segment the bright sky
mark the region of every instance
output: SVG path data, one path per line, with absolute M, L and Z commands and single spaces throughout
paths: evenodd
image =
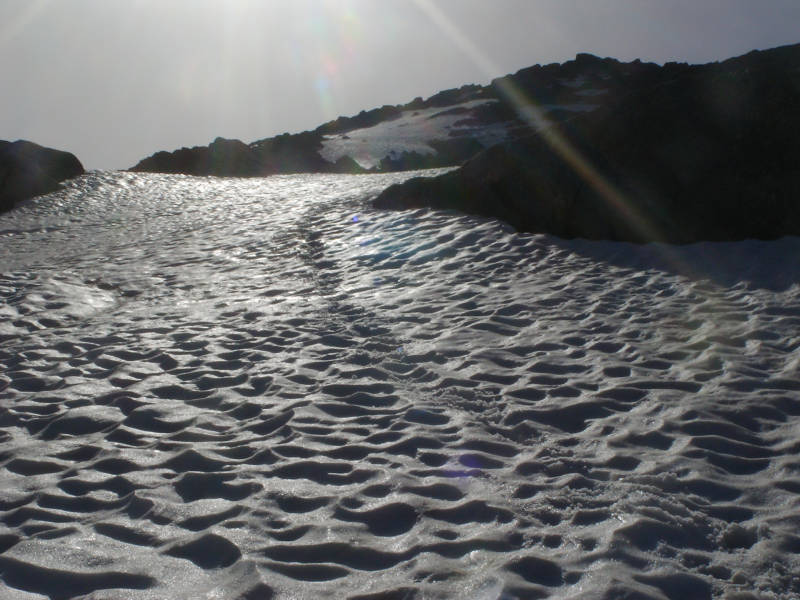
M 399 104 L 467 83 L 487 84 L 491 79 L 537 63 L 563 62 L 584 51 L 625 60 L 706 62 L 800 41 L 800 0 L 386 0 L 0 0 L 0 140 L 26 139 L 75 153 L 88 169 L 126 168 L 158 150 L 207 144 L 217 136 L 253 141 L 281 133 L 312 129 L 331 119 L 388 104 Z

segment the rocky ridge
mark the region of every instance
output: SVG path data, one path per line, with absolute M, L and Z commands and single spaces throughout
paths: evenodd
M 394 171 L 458 165 L 482 150 L 499 142 L 530 134 L 530 126 L 524 118 L 525 106 L 518 106 L 517 99 L 523 97 L 540 107 L 549 121 L 559 122 L 615 104 L 633 90 L 650 86 L 666 73 L 673 74 L 689 69 L 688 65 L 673 63 L 664 67 L 639 61 L 624 63 L 611 58 L 599 58 L 589 54 L 578 54 L 574 60 L 562 64 L 536 65 L 494 80 L 486 86 L 472 84 L 440 92 L 424 100 L 420 97 L 404 105 L 387 105 L 349 117 L 340 117 L 313 130 L 295 134 L 288 133 L 246 144 L 238 140 L 217 139 L 209 145 L 157 153 L 140 161 L 130 171 L 229 176 L 263 176 L 277 173 L 322 172 L 350 173 Z
M 720 63 L 699 66 L 669 65 L 659 68 L 643 67 L 638 86 L 613 103 L 533 131 L 528 136 L 485 150 L 455 171 L 433 178 L 416 178 L 387 189 L 373 202 L 376 207 L 397 209 L 426 207 L 451 209 L 500 218 L 522 231 L 551 233 L 563 237 L 645 242 L 687 243 L 702 240 L 772 239 L 786 235 L 800 235 L 800 114 L 800 44 L 752 53 Z

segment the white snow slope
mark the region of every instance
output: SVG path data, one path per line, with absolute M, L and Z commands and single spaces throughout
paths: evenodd
M 451 213 L 375 211 L 367 208 L 370 196 L 412 174 L 280 176 L 245 180 L 97 172 L 72 181 L 64 191 L 26 203 L 0 220 L 0 599 L 85 598 L 100 600 L 319 598 L 424 599 L 781 599 L 800 598 L 800 239 L 669 247 L 559 240 L 546 235 L 518 235 L 499 223 Z
M 397 159 L 404 152 L 416 152 L 422 155 L 436 154 L 436 150 L 429 143 L 433 141 L 441 141 L 457 137 L 473 137 L 486 147 L 505 141 L 508 136 L 509 123 L 481 124 L 471 124 L 469 110 L 495 100 L 474 100 L 444 107 L 403 111 L 398 118 L 381 122 L 376 125 L 339 134 L 325 136 L 320 156 L 332 164 L 344 156 L 350 157 L 366 169 L 376 167 L 383 158 Z

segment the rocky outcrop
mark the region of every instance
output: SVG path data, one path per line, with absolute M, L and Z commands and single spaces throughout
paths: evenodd
M 354 161 L 345 156 L 334 164 L 323 159 L 319 152 L 322 146 L 322 135 L 318 132 L 304 132 L 299 134 L 285 134 L 256 142 L 250 146 L 255 154 L 257 162 L 262 166 L 262 170 L 271 173 L 291 173 L 312 172 L 335 173 L 359 173 L 365 171 Z
M 562 64 L 536 65 L 496 79 L 486 86 L 465 85 L 399 106 L 385 106 L 325 123 L 313 131 L 281 135 L 247 144 L 219 138 L 207 147 L 183 148 L 174 152 L 159 152 L 136 165 L 132 170 L 208 175 L 262 176 L 277 173 L 318 172 L 348 173 L 405 170 L 459 165 L 497 141 L 527 139 L 543 128 L 561 129 L 571 144 L 597 155 L 598 166 L 607 158 L 610 171 L 601 173 L 609 179 L 621 178 L 622 190 L 648 188 L 649 200 L 636 193 L 636 202 L 663 204 L 667 191 L 683 194 L 686 185 L 695 185 L 693 172 L 714 176 L 708 169 L 723 169 L 710 163 L 705 148 L 740 147 L 740 136 L 750 136 L 747 143 L 760 148 L 756 130 L 767 122 L 755 124 L 753 116 L 774 110 L 791 115 L 791 97 L 781 95 L 797 89 L 798 46 L 787 46 L 706 65 L 668 63 L 662 66 L 637 60 L 627 63 L 583 53 Z M 632 183 L 633 170 L 653 168 L 655 164 L 674 170 L 675 180 L 660 172 L 647 182 Z M 533 141 L 509 148 L 510 156 L 524 162 Z M 740 150 L 723 156 L 756 164 Z M 640 146 L 630 152 L 621 147 L 636 138 Z M 774 126 L 775 142 L 784 140 L 778 126 Z M 768 172 L 779 177 L 782 173 L 775 164 Z M 672 227 L 672 219 L 658 225 Z M 744 177 L 750 167 L 735 176 Z M 652 159 L 646 165 L 642 156 Z
M 767 239 L 800 234 L 800 114 L 800 45 L 749 54 L 717 64 L 697 66 L 664 65 L 659 76 L 647 75 L 651 84 L 637 87 L 613 105 L 582 115 L 519 140 L 484 151 L 457 170 L 433 179 L 417 178 L 389 188 L 373 202 L 378 208 L 446 208 L 500 218 L 522 231 L 545 232 L 560 236 L 645 242 L 656 241 L 683 243 L 705 240 Z
M 241 177 L 264 176 L 280 173 L 322 172 L 341 173 L 357 173 L 365 171 L 354 161 L 346 156 L 334 163 L 325 161 L 320 155 L 321 135 L 313 132 L 301 134 L 284 134 L 248 145 L 238 140 L 216 138 L 210 145 L 179 149 L 173 152 L 162 151 L 142 160 L 129 170 L 136 172 L 178 173 L 192 175 L 235 176 Z
M 511 138 L 530 134 L 530 127 L 523 117 L 526 103 L 537 101 L 553 122 L 571 118 L 577 113 L 596 109 L 616 102 L 620 96 L 650 82 L 663 68 L 642 62 L 622 63 L 613 59 L 580 54 L 575 60 L 560 64 L 531 67 L 495 80 L 485 86 L 472 84 L 442 91 L 424 100 L 419 97 L 404 105 L 387 105 L 348 117 L 339 117 L 313 130 L 295 134 L 288 133 L 247 144 L 238 141 L 219 138 L 207 147 L 182 148 L 173 152 L 159 152 L 141 161 L 129 170 L 200 175 L 262 176 L 277 173 L 317 172 L 351 173 L 368 171 L 355 162 L 353 154 L 328 161 L 321 156 L 322 145 L 331 138 L 347 139 L 349 134 L 393 123 L 407 125 L 416 115 L 429 111 L 430 126 L 423 128 L 418 141 L 432 151 L 408 150 L 407 130 L 400 126 L 391 131 L 383 130 L 378 136 L 366 134 L 352 146 L 362 150 L 380 136 L 383 155 L 372 157 L 372 171 L 393 171 L 458 165 L 486 147 L 487 130 L 500 127 Z M 460 116 L 447 126 L 445 137 L 438 137 L 437 118 Z M 216 146 L 224 146 L 222 153 Z
M 78 159 L 71 153 L 47 148 L 31 142 L 22 140 L 11 142 L 0 140 L 0 212 L 12 209 L 17 202 L 32 197 L 56 191 L 60 188 L 60 182 L 84 173 L 83 167 Z
M 159 152 L 141 161 L 131 170 L 198 175 L 243 176 L 254 174 L 257 167 L 255 157 L 249 147 L 239 140 L 231 140 L 218 137 L 207 147 L 182 148 L 173 152 Z

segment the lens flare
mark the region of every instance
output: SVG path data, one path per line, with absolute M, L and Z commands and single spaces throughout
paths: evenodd
M 658 230 L 652 221 L 611 182 L 546 118 L 545 111 L 539 107 L 536 101 L 508 80 L 497 80 L 499 91 L 514 108 L 520 117 L 533 131 L 537 132 L 564 161 L 606 201 L 608 205 L 627 221 L 630 227 L 639 233 L 643 239 L 659 239 Z M 452 43 L 468 56 L 479 69 L 490 79 L 502 72 L 489 57 L 467 37 L 437 5 L 430 0 L 413 0 L 419 8 L 448 37 Z M 691 266 L 680 260 L 677 254 L 670 249 L 668 245 L 661 245 L 660 251 L 666 259 L 688 276 L 697 279 L 698 275 Z
M 343 8 L 339 3 L 323 3 L 314 13 L 309 23 L 309 34 L 312 41 L 314 61 L 317 65 L 317 75 L 314 88 L 317 95 L 317 101 L 327 119 L 334 119 L 340 115 L 336 101 L 335 89 L 348 84 L 343 80 L 347 73 L 356 68 L 363 26 L 356 12 L 350 7 Z

